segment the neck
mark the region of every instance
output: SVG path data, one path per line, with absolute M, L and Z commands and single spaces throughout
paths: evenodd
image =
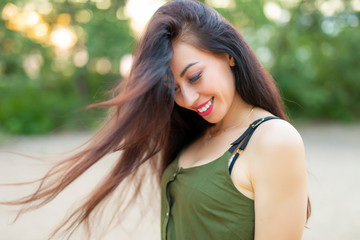
M 236 95 L 234 100 L 231 105 L 226 116 L 219 122 L 213 127 L 211 132 L 215 133 L 221 131 L 225 130 L 229 128 L 234 128 L 234 127 L 238 128 L 243 127 L 248 125 L 249 120 L 251 116 L 249 116 L 252 111 L 254 107 L 251 105 L 244 102 L 239 95 Z

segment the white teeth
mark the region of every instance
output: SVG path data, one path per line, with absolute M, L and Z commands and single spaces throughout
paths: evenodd
M 205 106 L 199 109 L 198 108 L 198 112 L 202 113 L 203 112 L 207 110 L 208 110 L 208 109 L 211 105 L 213 101 L 213 99 L 211 99 Z

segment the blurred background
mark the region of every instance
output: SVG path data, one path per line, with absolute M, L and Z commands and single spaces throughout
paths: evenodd
M 0 132 L 4 134 L 38 134 L 61 129 L 88 128 L 102 116 L 101 111 L 83 111 L 85 105 L 107 99 L 106 92 L 119 82 L 126 74 L 131 64 L 131 54 L 146 23 L 155 10 L 166 1 L 150 0 L 18 0 L 0 2 L 1 19 L 0 26 Z M 360 0 L 276 0 L 272 1 L 258 0 L 208 0 L 204 3 L 215 8 L 239 29 L 253 48 L 264 65 L 275 78 L 283 95 L 291 119 L 320 120 L 354 121 L 360 119 L 360 70 L 359 66 L 360 46 L 360 29 L 359 22 Z
M 360 232 L 360 209 L 356 203 L 360 201 L 358 190 L 355 184 L 360 182 L 360 166 L 357 161 L 360 130 L 360 69 L 359 65 L 360 47 L 360 0 L 204 0 L 206 4 L 216 9 L 242 33 L 264 65 L 277 81 L 290 117 L 304 138 L 309 166 L 310 195 L 313 199 L 313 216 L 303 239 L 360 239 Z M 87 139 L 107 112 L 102 109 L 85 110 L 86 105 L 110 98 L 108 92 L 126 76 L 131 66 L 133 50 L 148 20 L 157 8 L 167 1 L 156 0 L 17 0 L 11 1 L 1 0 L 0 8 L 0 150 L 9 150 L 37 154 L 54 150 L 64 150 Z M 2 175 L 1 182 L 21 178 L 24 172 L 36 177 L 26 169 L 20 174 L 19 170 L 23 165 L 18 158 L 6 162 L 3 155 L 0 159 Z M 21 239 L 18 228 L 4 226 L 0 231 L 0 240 Z M 29 226 L 30 220 L 19 227 Z M 12 171 L 12 178 L 6 177 Z

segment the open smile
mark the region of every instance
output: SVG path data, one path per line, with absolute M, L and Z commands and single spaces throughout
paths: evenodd
M 195 109 L 200 116 L 205 116 L 209 114 L 211 113 L 209 112 L 211 112 L 213 108 L 213 104 L 214 98 L 211 98 L 209 101 L 203 104 L 202 104 L 195 108 Z

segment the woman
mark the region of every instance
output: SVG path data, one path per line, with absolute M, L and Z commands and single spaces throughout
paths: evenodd
M 197 1 L 175 0 L 164 5 L 154 14 L 138 47 L 129 79 L 117 88 L 117 95 L 110 100 L 94 106 L 113 107 L 109 117 L 99 132 L 93 137 L 85 150 L 61 163 L 44 178 L 45 182 L 34 195 L 17 202 L 21 204 L 40 201 L 40 205 L 53 198 L 80 175 L 105 155 L 115 151 L 123 151 L 117 163 L 105 181 L 69 219 L 70 228 L 89 219 L 90 213 L 126 179 L 134 175 L 144 162 L 154 162 L 156 173 L 161 179 L 161 239 L 292 239 L 301 239 L 308 212 L 305 158 L 302 140 L 296 130 L 287 122 L 280 97 L 274 81 L 258 61 L 249 46 L 238 32 L 214 10 Z M 55 181 L 48 183 L 55 176 Z

